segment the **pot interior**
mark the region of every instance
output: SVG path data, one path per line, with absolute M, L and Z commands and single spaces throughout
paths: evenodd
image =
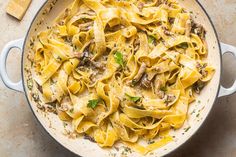
M 206 118 L 213 105 L 218 93 L 219 85 L 220 81 L 221 65 L 221 61 L 220 48 L 218 42 L 218 40 L 213 27 L 211 23 L 206 14 L 198 3 L 197 1 L 180 0 L 182 6 L 188 10 L 193 12 L 193 16 L 196 22 L 203 25 L 207 32 L 206 35 L 206 39 L 208 46 L 209 53 L 208 56 L 208 61 L 211 65 L 215 67 L 216 72 L 213 78 L 201 93 L 195 102 L 191 104 L 189 110 L 188 114 L 188 118 L 184 125 L 181 129 L 175 131 L 171 131 L 170 134 L 175 137 L 173 142 L 171 142 L 163 147 L 151 153 L 147 154 L 147 156 L 161 156 L 169 153 L 174 150 L 189 139 L 197 130 L 201 125 Z M 84 139 L 81 137 L 74 139 L 69 138 L 63 134 L 64 129 L 62 121 L 54 114 L 50 113 L 46 113 L 37 108 L 37 106 L 33 100 L 32 102 L 31 94 L 26 86 L 27 77 L 27 73 L 24 69 L 23 72 L 25 90 L 27 98 L 34 113 L 37 118 L 42 125 L 53 138 L 65 147 L 76 154 L 83 156 L 109 156 L 113 153 L 117 153 L 117 150 L 113 149 L 104 149 L 100 148 L 97 144 Z M 73 0 L 57 0 L 59 1 L 52 0 L 48 0 L 36 16 L 29 30 L 24 47 L 22 70 L 31 65 L 27 57 L 30 52 L 31 54 L 30 47 L 31 41 L 33 36 L 34 38 L 40 30 L 45 30 L 47 26 L 51 26 L 54 20 L 67 6 L 73 2 Z M 142 155 L 134 152 L 129 156 L 133 156 L 137 157 Z

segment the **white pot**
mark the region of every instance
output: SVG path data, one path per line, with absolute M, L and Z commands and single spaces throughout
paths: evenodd
M 102 149 L 96 144 L 82 138 L 76 139 L 70 139 L 63 135 L 63 126 L 61 121 L 55 114 L 45 114 L 37 108 L 35 103 L 29 99 L 29 92 L 26 86 L 26 73 L 24 69 L 29 63 L 26 57 L 29 50 L 30 38 L 35 35 L 40 30 L 46 28 L 58 15 L 72 0 L 62 1 L 64 0 L 59 0 L 49 14 L 43 14 L 44 10 L 49 7 L 52 0 L 47 0 L 34 19 L 25 38 L 9 42 L 2 51 L 0 58 L 0 75 L 5 85 L 9 88 L 24 93 L 33 112 L 36 117 L 49 134 L 59 143 L 69 150 L 81 156 L 88 157 L 101 157 L 108 156 L 115 149 Z M 214 103 L 217 98 L 235 93 L 236 89 L 236 81 L 231 88 L 225 88 L 220 86 L 220 82 L 222 65 L 222 55 L 229 52 L 236 56 L 236 48 L 227 44 L 219 43 L 217 34 L 211 21 L 205 10 L 203 8 L 198 1 L 192 0 L 181 1 L 181 4 L 188 10 L 193 12 L 196 17 L 196 21 L 204 26 L 207 31 L 206 38 L 209 50 L 208 60 L 210 64 L 216 68 L 216 72 L 213 78 L 197 99 L 200 100 L 190 105 L 189 114 L 193 111 L 200 111 L 199 116 L 195 115 L 199 113 L 191 114 L 181 129 L 172 132 L 170 133 L 175 135 L 175 140 L 163 147 L 154 151 L 154 153 L 146 156 L 162 156 L 167 154 L 178 148 L 190 138 L 200 127 L 206 118 L 212 108 Z M 22 80 L 17 83 L 13 83 L 9 78 L 6 71 L 6 61 L 9 53 L 12 48 L 19 48 L 22 53 L 22 62 L 21 66 L 22 74 Z M 128 155 L 137 157 L 142 155 L 135 153 Z M 191 126 L 187 133 L 184 128 L 188 127 Z M 39 22 L 43 20 L 43 22 Z

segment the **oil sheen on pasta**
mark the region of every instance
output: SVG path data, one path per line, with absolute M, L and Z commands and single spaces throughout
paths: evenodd
M 214 68 L 207 63 L 207 47 L 205 41 L 205 32 L 202 26 L 193 21 L 190 13 L 186 11 L 174 0 L 84 0 L 75 0 L 55 21 L 54 25 L 46 30 L 39 33 L 34 45 L 34 52 L 32 73 L 34 81 L 38 86 L 41 100 L 44 104 L 54 103 L 57 115 L 62 121 L 66 121 L 72 124 L 72 128 L 77 134 L 89 136 L 101 147 L 111 147 L 117 142 L 122 142 L 133 148 L 139 152 L 145 154 L 170 142 L 172 138 L 166 134 L 161 140 L 157 140 L 146 146 L 139 145 L 139 141 L 160 138 L 160 133 L 173 129 L 179 129 L 185 121 L 189 106 L 202 89 L 211 79 L 214 73 Z

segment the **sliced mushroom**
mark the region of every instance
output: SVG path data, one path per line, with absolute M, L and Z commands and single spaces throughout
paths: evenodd
M 146 70 L 146 68 L 147 68 L 145 63 L 142 63 L 140 67 L 138 72 L 132 81 L 133 86 L 134 85 L 138 83 L 142 77 Z
M 93 58 L 90 56 L 88 51 L 85 51 L 84 53 L 77 55 L 77 59 L 78 58 L 81 60 L 79 64 L 79 68 L 80 66 L 84 66 L 86 65 L 91 66 L 97 69 L 101 70 L 105 70 L 105 64 L 102 62 L 98 62 L 94 61 L 90 58 Z
M 168 30 L 165 26 L 162 26 L 163 31 L 165 35 L 170 36 L 174 34 Z
M 87 64 L 90 59 L 89 54 L 89 52 L 87 51 L 82 52 L 84 53 L 77 54 L 77 56 L 76 57 L 82 61 L 79 63 L 79 66 L 82 66 Z
M 144 74 L 144 75 L 141 80 L 141 85 L 140 83 L 141 87 L 148 89 L 151 88 L 151 84 L 152 84 L 151 80 L 149 80 L 147 74 Z
M 170 24 L 174 24 L 174 22 L 175 18 L 170 18 L 169 16 L 168 20 Z
M 100 70 L 105 70 L 105 64 L 101 62 L 94 62 L 96 61 L 89 60 L 90 64 L 96 68 Z
M 72 106 L 71 103 L 70 98 L 68 97 L 64 97 L 66 98 L 63 98 L 61 102 L 61 106 L 57 108 L 59 109 L 58 110 L 65 112 L 70 110 Z
M 140 43 L 139 39 L 135 39 L 133 46 L 134 46 L 134 52 L 137 52 L 140 47 Z
M 193 85 L 193 89 L 195 93 L 200 94 L 201 90 L 205 87 L 205 83 L 199 80 L 200 81 L 198 81 Z
M 157 77 L 155 77 L 154 82 L 154 90 L 156 95 L 161 99 L 163 99 L 165 95 L 165 92 L 162 90 L 161 89 L 162 85 L 163 87 L 163 82 Z
M 206 30 L 205 30 L 203 26 L 194 22 L 190 22 L 192 23 L 191 29 L 191 33 L 198 34 L 196 35 L 200 36 L 201 39 L 205 39 Z
M 164 99 L 164 100 L 166 104 L 167 105 L 172 102 L 176 99 L 176 96 L 172 94 L 166 94 L 163 99 Z

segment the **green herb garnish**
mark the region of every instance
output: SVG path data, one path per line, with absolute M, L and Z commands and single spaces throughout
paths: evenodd
M 92 99 L 94 100 L 89 100 L 87 106 L 88 107 L 94 109 L 95 109 L 98 104 L 100 101 L 100 99 Z
M 148 43 L 152 43 L 150 44 L 154 43 L 155 39 L 156 41 L 155 37 L 151 36 L 148 36 Z
M 125 95 L 132 101 L 136 103 L 141 100 L 141 97 L 137 97 L 131 96 L 130 95 L 126 93 Z
M 66 122 L 63 122 L 64 129 L 68 124 Z
M 155 143 L 155 141 L 154 140 L 150 140 L 146 143 L 151 144 Z
M 32 79 L 28 79 L 27 82 L 27 86 L 29 90 L 32 90 L 33 86 L 33 80 Z
M 74 108 L 72 108 L 68 111 L 71 113 L 75 112 L 74 111 Z
M 116 63 L 117 63 L 121 66 L 124 67 L 124 65 L 123 54 L 121 52 L 117 51 L 116 52 L 114 55 Z
M 186 128 L 184 130 L 186 133 L 191 127 L 190 126 Z
M 168 89 L 164 86 L 160 88 L 160 90 L 166 92 L 167 90 Z
M 138 82 L 135 78 L 133 81 L 132 79 L 131 86 L 135 86 Z
M 188 48 L 188 44 L 185 42 L 178 45 L 179 48 L 187 49 Z

